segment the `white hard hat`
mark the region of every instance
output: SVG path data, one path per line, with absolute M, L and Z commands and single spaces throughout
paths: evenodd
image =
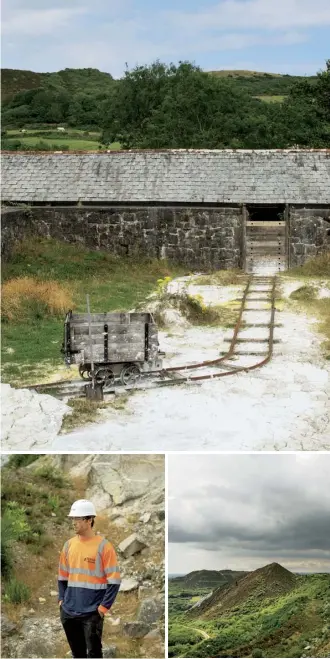
M 91 501 L 84 499 L 75 501 L 72 505 L 68 517 L 79 517 L 96 516 L 96 513 L 94 505 Z

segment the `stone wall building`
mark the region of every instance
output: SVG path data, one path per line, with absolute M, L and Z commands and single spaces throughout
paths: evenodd
M 330 248 L 330 150 L 292 150 L 199 150 L 127 151 L 103 153 L 46 154 L 6 153 L 2 155 L 2 197 L 4 208 L 2 220 L 2 253 L 8 256 L 15 241 L 26 235 L 35 234 L 84 244 L 90 248 L 103 249 L 122 255 L 144 255 L 177 261 L 192 269 L 228 268 L 237 267 L 252 271 L 263 262 L 272 263 L 274 270 L 283 270 L 290 266 L 302 264 L 306 259 Z

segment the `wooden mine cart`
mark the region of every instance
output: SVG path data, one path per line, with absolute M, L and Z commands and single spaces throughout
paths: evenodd
M 94 364 L 95 381 L 106 386 L 113 384 L 118 377 L 124 385 L 132 384 L 140 378 L 142 372 L 147 372 L 162 369 L 162 363 L 158 340 L 158 331 L 152 315 L 147 313 L 76 313 L 69 311 L 66 316 L 64 326 L 64 340 L 61 351 L 64 355 L 67 365 L 78 364 L 80 376 L 86 380 L 91 380 L 91 364 Z

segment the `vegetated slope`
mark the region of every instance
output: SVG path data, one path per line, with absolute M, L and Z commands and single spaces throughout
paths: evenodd
M 219 70 L 208 72 L 216 77 L 225 78 L 230 78 L 235 85 L 254 96 L 285 96 L 289 94 L 292 88 L 296 83 L 306 81 L 313 83 L 317 80 L 317 76 L 300 76 L 286 75 L 274 73 L 268 73 L 252 71 L 236 70 Z
M 295 575 L 275 563 L 251 573 L 238 582 L 237 586 L 231 586 L 226 589 L 219 589 L 196 610 L 190 611 L 183 615 L 180 621 L 180 628 L 176 627 L 172 651 L 168 656 L 205 657 L 308 657 L 326 657 L 330 647 L 330 631 L 328 623 L 330 608 L 330 574 L 304 575 Z M 192 629 L 201 628 L 208 632 L 210 638 L 199 642 L 192 647 L 183 647 L 180 636 L 182 628 L 183 636 L 191 624 Z
M 66 90 L 75 92 L 80 91 L 86 94 L 93 92 L 103 92 L 113 84 L 113 78 L 110 73 L 105 73 L 93 68 L 75 69 L 69 68 L 52 73 L 38 73 L 26 70 L 8 69 L 1 69 L 1 86 L 2 100 L 5 101 L 14 97 L 17 93 L 38 88 L 61 88 Z
M 191 612 L 191 615 L 197 615 L 205 619 L 212 619 L 216 617 L 224 611 L 234 608 L 239 609 L 243 608 L 246 602 L 253 599 L 259 601 L 278 596 L 292 590 L 295 586 L 296 576 L 275 562 L 269 565 L 252 572 L 230 584 L 226 589 L 221 588 L 216 590 L 211 598 L 201 604 L 198 611 Z
M 9 69 L 3 68 L 1 71 L 1 94 L 2 102 L 11 98 L 19 92 L 37 88 L 42 85 L 42 74 L 26 70 Z
M 27 70 L 7 69 L 1 69 L 1 89 L 3 101 L 13 98 L 17 93 L 40 87 L 53 88 L 62 88 L 70 91 L 88 93 L 93 92 L 102 92 L 113 87 L 115 82 L 111 74 L 91 68 L 77 69 L 67 68 L 58 72 L 46 73 L 39 73 Z M 212 75 L 223 78 L 231 78 L 233 83 L 238 87 L 247 91 L 254 95 L 287 95 L 294 84 L 306 80 L 311 81 L 316 80 L 316 76 L 295 76 L 251 71 L 233 70 L 216 70 L 207 72 Z
M 247 573 L 246 572 L 242 572 L 227 570 L 220 571 L 212 570 L 201 570 L 197 571 L 194 571 L 182 577 L 177 577 L 171 580 L 173 586 L 179 586 L 183 589 L 200 588 L 214 588 L 218 586 L 232 583 L 236 579 L 240 578 Z

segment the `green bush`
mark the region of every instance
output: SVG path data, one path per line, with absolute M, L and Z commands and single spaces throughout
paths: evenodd
M 5 589 L 4 596 L 6 600 L 12 603 L 17 604 L 28 601 L 30 597 L 30 590 L 27 585 L 13 578 L 5 584 Z
M 302 286 L 291 293 L 290 298 L 294 300 L 302 301 L 306 301 L 313 300 L 316 298 L 316 289 L 312 286 Z
M 4 516 L 1 521 L 1 575 L 7 579 L 11 575 L 13 567 L 13 560 L 11 547 L 14 540 L 14 538 L 11 521 Z
M 14 540 L 25 540 L 29 533 L 30 532 L 30 528 L 26 518 L 26 510 L 16 502 L 12 501 L 7 503 L 4 515 L 4 519 L 8 521 L 9 525 L 11 528 L 11 535 Z
M 8 461 L 5 466 L 7 468 L 12 468 L 14 469 L 27 466 L 37 460 L 42 455 L 34 454 L 15 454 L 10 456 Z
M 256 659 L 261 659 L 263 656 L 263 652 L 262 650 L 257 648 L 258 649 L 253 650 L 252 655 L 253 658 Z
M 50 483 L 57 487 L 61 488 L 66 486 L 66 481 L 62 474 L 58 470 L 54 469 L 50 466 L 45 465 L 45 466 L 39 468 L 35 471 L 35 475 L 40 478 L 46 480 Z

